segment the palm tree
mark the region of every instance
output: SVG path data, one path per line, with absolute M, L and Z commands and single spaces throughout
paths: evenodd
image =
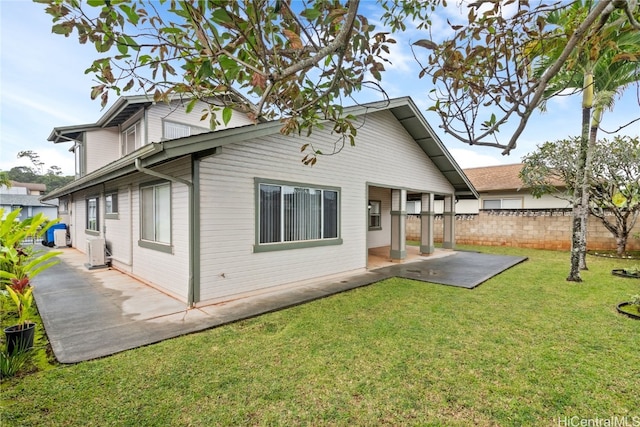
M 589 180 L 593 148 L 596 142 L 598 129 L 605 109 L 613 109 L 616 95 L 620 94 L 631 84 L 638 81 L 640 41 L 640 32 L 628 25 L 628 21 L 619 19 L 620 15 L 614 13 L 606 23 L 599 23 L 593 34 L 572 56 L 565 64 L 563 69 L 549 85 L 545 100 L 567 91 L 575 93 L 582 92 L 582 124 L 573 207 L 571 266 L 568 281 L 581 281 L 580 270 L 586 268 L 586 229 L 589 210 Z M 539 77 L 554 63 L 572 33 L 572 29 L 577 26 L 588 12 L 593 2 L 588 0 L 575 2 L 571 7 L 548 14 L 547 24 L 557 26 L 557 37 L 531 47 L 528 51 L 531 59 L 535 64 L 533 75 Z

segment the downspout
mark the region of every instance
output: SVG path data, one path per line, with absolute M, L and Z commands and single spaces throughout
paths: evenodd
M 195 251 L 194 246 L 195 237 L 194 204 L 194 186 L 192 182 L 184 179 L 168 175 L 146 168 L 142 166 L 139 158 L 135 158 L 135 166 L 138 171 L 145 174 L 170 181 L 175 183 L 179 183 L 187 186 L 188 190 L 189 222 L 189 261 L 188 265 L 189 273 L 187 302 L 189 308 L 193 308 L 195 303 L 194 280 L 194 255 Z

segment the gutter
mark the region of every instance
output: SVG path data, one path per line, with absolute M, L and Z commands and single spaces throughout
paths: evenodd
M 188 307 L 193 308 L 195 304 L 194 258 L 195 250 L 195 229 L 196 225 L 194 203 L 194 186 L 193 182 L 180 178 L 168 175 L 146 168 L 141 165 L 140 158 L 135 158 L 135 166 L 136 170 L 144 174 L 167 180 L 176 183 L 186 185 L 188 189 L 189 223 L 189 267 L 188 292 L 187 299 Z

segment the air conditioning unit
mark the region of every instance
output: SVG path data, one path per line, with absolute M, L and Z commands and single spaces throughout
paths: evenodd
M 57 248 L 66 247 L 67 245 L 67 230 L 65 229 L 58 229 L 54 230 L 54 244 Z
M 86 266 L 90 269 L 101 268 L 106 267 L 105 246 L 105 239 L 100 238 L 87 239 L 87 262 Z

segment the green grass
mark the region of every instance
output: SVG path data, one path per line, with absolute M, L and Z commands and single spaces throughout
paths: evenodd
M 567 283 L 568 253 L 502 248 L 476 248 L 487 252 L 526 255 L 531 259 L 470 290 L 399 279 L 389 280 L 293 308 L 94 361 L 47 370 L 3 382 L 0 419 L 3 426 L 91 426 L 332 425 L 513 425 L 558 425 L 558 417 L 605 418 L 628 416 L 629 423 L 640 419 L 640 322 L 618 314 L 615 305 L 640 291 L 636 282 L 610 275 L 611 269 L 629 266 L 629 262 L 589 257 L 583 283 Z

